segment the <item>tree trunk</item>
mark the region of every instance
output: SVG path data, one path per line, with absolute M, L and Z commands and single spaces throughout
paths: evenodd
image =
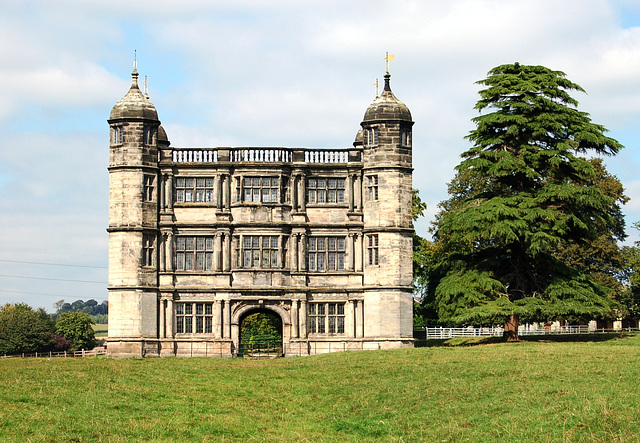
M 507 342 L 516 342 L 520 341 L 519 338 L 518 333 L 519 319 L 517 314 L 512 314 L 506 319 L 504 328 L 503 337 Z

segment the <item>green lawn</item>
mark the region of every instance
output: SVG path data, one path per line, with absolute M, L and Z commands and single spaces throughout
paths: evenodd
M 562 342 L 529 342 L 462 347 L 430 347 L 390 351 L 356 352 L 272 360 L 181 359 L 177 358 L 116 360 L 103 358 L 67 359 L 0 359 L 0 441 L 296 441 L 431 441 L 640 442 L 640 335 L 600 341 Z
M 105 338 L 107 337 L 108 329 L 108 325 L 106 324 L 93 324 L 92 326 L 94 330 L 96 339 L 97 338 Z

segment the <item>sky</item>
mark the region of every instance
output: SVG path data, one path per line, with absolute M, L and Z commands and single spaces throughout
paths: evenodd
M 375 80 L 384 76 L 386 51 L 396 56 L 390 67 L 392 91 L 410 108 L 415 123 L 413 133 L 414 186 L 428 205 L 427 215 L 417 225 L 418 234 L 428 237 L 429 224 L 447 194 L 447 184 L 469 143 L 464 138 L 472 128 L 480 81 L 494 66 L 516 62 L 539 65 L 563 72 L 587 91 L 573 95 L 595 123 L 604 125 L 625 148 L 618 156 L 605 158 L 606 167 L 621 180 L 631 201 L 625 206 L 630 244 L 640 236 L 630 225 L 640 219 L 640 3 L 636 0 L 427 0 L 272 0 L 268 1 L 156 0 L 57 0 L 0 0 L 0 304 L 22 302 L 53 312 L 56 301 L 105 300 L 108 259 L 108 119 L 111 108 L 129 89 L 135 51 L 141 79 L 147 76 L 149 94 L 173 147 L 249 146 L 351 147 L 365 111 L 375 97 Z

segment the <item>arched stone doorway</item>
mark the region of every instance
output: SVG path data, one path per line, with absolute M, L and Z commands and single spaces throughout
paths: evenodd
M 287 311 L 276 305 L 263 304 L 255 305 L 243 305 L 235 310 L 232 321 L 232 334 L 237 356 L 249 358 L 271 358 L 283 356 L 283 342 L 287 341 L 290 324 Z

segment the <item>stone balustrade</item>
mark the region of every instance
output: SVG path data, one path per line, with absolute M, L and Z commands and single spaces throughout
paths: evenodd
M 199 148 L 195 149 L 183 148 L 179 148 L 172 151 L 172 158 L 174 163 L 214 163 L 218 162 L 218 149 Z
M 169 151 L 171 160 L 175 163 L 216 163 L 220 162 L 243 163 L 296 163 L 319 164 L 346 164 L 360 161 L 361 154 L 358 150 L 342 149 L 316 149 L 294 148 L 255 148 L 244 147 L 240 148 L 174 148 Z
M 306 163 L 349 163 L 349 150 L 305 150 L 304 154 Z
M 235 148 L 230 150 L 230 161 L 235 163 L 242 162 L 254 162 L 267 163 L 278 162 L 287 163 L 291 161 L 291 150 L 284 148 Z

